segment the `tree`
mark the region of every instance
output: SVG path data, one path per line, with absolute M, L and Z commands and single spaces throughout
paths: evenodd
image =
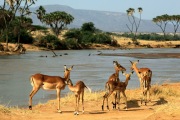
M 169 15 L 165 14 L 164 15 L 159 16 L 155 16 L 157 17 L 153 18 L 152 22 L 153 20 L 154 24 L 155 22 L 157 26 L 159 26 L 163 33 L 164 37 L 165 40 L 166 34 L 166 28 L 169 21 L 169 17 L 170 19 Z
M 135 11 L 135 9 L 134 8 L 130 8 L 127 10 L 126 10 L 128 18 L 129 24 L 130 22 L 131 28 L 127 23 L 126 25 L 129 30 L 131 33 L 131 34 L 135 34 L 134 35 L 133 41 L 134 39 L 136 42 L 136 37 L 141 21 L 141 15 L 143 10 L 140 6 L 138 9 L 138 12 L 140 16 L 138 21 L 136 20 L 134 15 Z M 135 31 L 134 29 L 135 26 Z
M 0 6 L 0 11 L 4 13 L 0 15 L 1 17 L 0 16 L 0 20 L 2 23 L 6 23 L 3 26 L 3 30 L 6 36 L 6 50 L 8 50 L 8 33 L 12 31 L 10 31 L 8 29 L 10 26 L 12 22 L 15 18 L 17 11 L 20 15 L 20 16 L 23 20 L 23 17 L 30 14 L 31 12 L 29 11 L 29 7 L 34 4 L 36 3 L 34 1 L 36 0 L 4 0 L 3 4 L 4 5 Z M 21 20 L 20 18 L 19 24 L 20 22 L 20 25 L 22 21 Z
M 40 6 L 38 10 L 36 10 L 36 13 L 34 14 L 36 14 L 38 19 L 42 22 L 43 22 L 42 19 L 43 17 L 46 13 L 46 11 L 43 6 Z
M 177 31 L 180 25 L 180 15 L 172 15 L 171 17 L 170 15 L 170 20 L 173 25 L 174 29 L 174 38 L 175 36 Z
M 63 29 L 74 20 L 74 17 L 69 14 L 65 12 L 58 11 L 54 11 L 56 12 L 53 12 L 46 14 L 42 16 L 41 21 L 47 25 L 49 25 L 55 34 L 57 36 L 58 36 L 62 29 Z
M 81 26 L 81 30 L 84 31 L 88 31 L 93 33 L 94 31 L 95 33 L 96 28 L 94 27 L 94 23 L 92 22 L 87 22 L 89 23 L 85 23 Z

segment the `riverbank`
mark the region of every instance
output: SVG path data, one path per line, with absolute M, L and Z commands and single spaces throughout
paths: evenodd
M 137 45 L 133 44 L 132 40 L 128 38 L 122 37 L 114 37 L 115 40 L 117 40 L 117 43 L 121 46 L 115 47 L 110 45 L 98 44 L 93 44 L 87 48 L 83 48 L 86 49 L 95 49 L 99 50 L 108 49 L 112 50 L 119 49 L 128 49 L 145 48 L 180 48 L 180 41 L 158 41 L 160 42 L 156 41 L 138 40 L 136 41 L 140 44 Z M 34 51 L 49 50 L 47 49 L 42 47 L 38 47 L 32 44 L 23 44 L 23 46 L 26 50 L 27 51 Z M 8 46 L 10 50 L 10 51 L 15 48 L 16 44 L 9 43 Z M 11 54 L 16 54 L 18 53 L 8 52 L 0 52 L 0 55 Z M 1 43 L 4 47 L 5 49 L 6 45 L 5 43 Z
M 33 106 L 33 110 L 32 111 L 27 108 L 23 109 L 24 108 L 9 108 L 2 106 L 0 106 L 0 115 L 2 120 L 17 120 L 21 119 L 26 120 L 50 120 L 48 119 L 58 120 L 75 119 L 82 120 L 86 119 L 87 120 L 100 120 L 98 119 L 105 120 L 119 119 L 128 120 L 157 120 L 155 119 L 162 120 L 178 120 L 180 117 L 180 94 L 179 92 L 180 82 L 176 83 L 165 83 L 161 85 L 153 85 L 151 91 L 151 100 L 152 102 L 147 104 L 147 106 L 140 106 L 140 89 L 127 90 L 126 93 L 128 100 L 128 111 L 124 110 L 124 100 L 122 97 L 121 102 L 121 106 L 120 104 L 121 109 L 120 111 L 116 110 L 112 110 L 112 105 L 110 104 L 112 99 L 112 95 L 109 101 L 110 107 L 110 111 L 104 110 L 106 111 L 101 110 L 102 101 L 102 97 L 104 93 L 104 91 L 94 92 L 90 93 L 86 91 L 85 94 L 85 112 L 83 115 L 80 111 L 80 115 L 78 116 L 73 115 L 73 113 L 75 105 L 75 98 L 73 93 L 70 93 L 65 97 L 61 99 L 61 109 L 64 113 L 57 113 L 56 108 L 57 105 L 56 100 L 51 100 L 45 104 L 39 104 L 35 106 Z M 81 105 L 80 103 L 80 110 L 82 110 Z

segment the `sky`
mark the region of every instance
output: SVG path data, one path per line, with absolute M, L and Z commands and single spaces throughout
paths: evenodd
M 102 11 L 121 12 L 126 13 L 126 10 L 129 8 L 134 8 L 137 12 L 137 8 L 140 7 L 143 9 L 142 18 L 143 19 L 152 20 L 154 17 L 165 14 L 172 15 L 176 15 L 180 14 L 180 0 L 37 0 L 35 5 L 33 6 L 48 5 L 65 5 L 73 8 L 76 9 L 95 10 Z M 135 16 L 139 17 L 136 11 Z M 0 4 L 2 4 L 3 0 L 0 0 Z

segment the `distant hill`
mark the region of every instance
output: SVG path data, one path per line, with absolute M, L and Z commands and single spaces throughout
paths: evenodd
M 60 11 L 64 11 L 70 14 L 75 18 L 73 22 L 67 27 L 70 28 L 79 28 L 81 27 L 83 23 L 89 22 L 93 22 L 96 28 L 97 28 L 104 31 L 113 32 L 127 32 L 129 31 L 126 26 L 126 24 L 130 24 L 129 23 L 126 13 L 118 12 L 99 11 L 91 10 L 86 10 L 74 9 L 70 7 L 62 5 L 46 5 L 44 7 L 49 14 L 49 12 Z M 142 20 L 140 25 L 139 32 L 162 32 L 158 26 L 150 20 Z M 42 23 L 37 19 L 36 15 L 33 14 L 32 17 L 33 20 L 33 24 L 38 25 L 42 25 Z M 167 32 L 172 32 L 172 26 L 167 28 Z M 31 8 L 31 11 L 35 11 L 40 7 L 33 7 L 35 8 Z M 138 19 L 137 17 L 136 19 Z M 142 14 L 143 16 L 143 13 Z

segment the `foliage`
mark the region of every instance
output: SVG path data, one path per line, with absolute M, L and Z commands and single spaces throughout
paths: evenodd
M 138 9 L 139 16 L 140 14 L 139 21 L 136 20 L 134 15 L 135 11 L 135 9 L 134 8 L 130 8 L 127 10 L 126 10 L 128 18 L 128 20 L 130 24 L 130 27 L 127 23 L 126 25 L 130 32 L 134 37 L 131 39 L 135 42 L 137 42 L 136 39 L 136 35 L 138 31 L 141 21 L 141 15 L 143 10 L 140 6 Z M 134 29 L 135 27 L 135 31 Z
M 25 30 L 21 30 L 20 35 L 20 42 L 26 44 L 32 44 L 34 40 L 32 36 L 26 31 Z M 8 35 L 9 39 L 9 42 L 12 43 L 17 43 L 18 39 L 18 36 L 17 35 L 13 33 L 9 33 Z M 0 40 L 2 42 L 6 42 L 6 41 L 5 38 L 6 40 L 6 35 L 4 34 Z
M 86 23 L 84 23 L 81 28 L 82 31 L 88 31 L 93 33 L 94 31 L 95 33 L 96 28 L 94 27 L 94 23 L 90 22 Z
M 42 26 L 38 25 L 34 25 L 32 26 L 34 30 L 47 30 L 49 28 Z
M 162 30 L 162 31 L 164 35 L 164 39 L 166 39 L 167 35 L 166 37 L 166 28 L 169 22 L 171 22 L 173 26 L 174 30 L 174 36 L 175 38 L 178 29 L 180 25 L 180 15 L 173 15 L 163 14 L 165 15 L 157 16 L 151 20 Z
M 63 11 L 57 11 L 49 13 L 46 13 L 46 9 L 45 11 L 44 7 L 40 6 L 38 10 L 36 10 L 36 13 L 37 17 L 41 22 L 47 24 L 45 25 L 49 25 L 57 37 L 61 31 L 62 30 L 69 24 L 74 20 L 74 17 L 71 15 Z
M 71 44 L 73 44 L 75 48 L 79 48 L 80 46 L 84 46 L 86 44 L 96 43 L 103 44 L 111 44 L 112 40 L 109 33 L 104 33 L 99 31 L 101 30 L 96 29 L 96 28 L 92 22 L 88 22 L 90 23 L 84 23 L 81 28 L 82 29 L 71 29 L 67 32 L 66 32 L 64 36 L 68 43 L 69 42 L 74 42 Z M 116 46 L 118 44 L 114 42 L 112 45 Z
M 164 36 L 156 33 L 144 34 L 146 33 L 142 34 L 144 33 L 141 33 L 137 35 L 137 39 L 150 40 L 162 41 L 175 40 L 180 40 L 180 36 L 176 35 L 175 36 L 170 34 L 168 34 L 166 35 L 166 39 L 164 39 Z M 132 34 L 124 33 L 119 36 L 121 36 L 131 38 L 133 38 L 133 35 Z
M 40 39 L 36 41 L 35 45 L 42 47 L 44 47 L 48 49 L 58 50 L 69 49 L 79 49 L 80 47 L 76 41 L 77 40 L 73 39 L 70 38 L 66 40 L 61 40 L 58 38 L 56 37 L 58 36 L 50 35 L 50 34 L 43 37 L 40 37 Z
M 24 20 L 23 18 L 31 13 L 29 9 L 31 5 L 35 4 L 35 0 L 4 0 L 3 4 L 0 7 L 0 24 L 2 25 L 3 31 L 6 36 L 6 50 L 8 50 L 8 44 L 9 40 L 8 35 L 10 31 L 11 33 L 11 30 L 9 28 L 12 23 L 12 21 L 16 18 L 17 12 L 18 12 L 20 16 L 19 23 L 18 39 L 20 39 L 20 33 L 21 33 L 20 31 L 22 23 Z

